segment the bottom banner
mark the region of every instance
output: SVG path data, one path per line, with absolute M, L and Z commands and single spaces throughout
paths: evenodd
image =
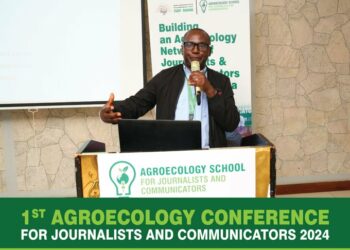
M 256 248 L 343 248 L 350 247 L 349 231 L 350 219 L 350 199 L 342 198 L 299 199 L 295 198 L 283 199 L 254 199 L 232 198 L 208 199 L 204 198 L 162 199 L 134 199 L 130 198 L 110 199 L 99 199 L 1 198 L 0 203 L 1 211 L 0 248 L 119 248 Z

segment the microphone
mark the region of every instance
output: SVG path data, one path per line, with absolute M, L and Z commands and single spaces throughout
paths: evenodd
M 200 71 L 200 65 L 199 61 L 191 61 L 191 71 L 193 71 L 191 72 Z M 201 91 L 200 87 L 196 86 L 195 87 L 195 92 L 197 101 L 197 105 L 200 105 L 201 103 Z

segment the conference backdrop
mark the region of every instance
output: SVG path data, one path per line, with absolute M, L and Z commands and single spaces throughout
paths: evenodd
M 251 130 L 251 117 L 252 113 L 251 104 L 251 63 L 250 40 L 250 16 L 249 1 L 231 0 L 224 1 L 220 0 L 153 0 L 148 2 L 148 8 L 150 35 L 152 66 L 153 76 L 163 69 L 182 63 L 181 45 L 183 36 L 189 29 L 197 27 L 204 29 L 210 34 L 211 43 L 213 47 L 213 52 L 207 62 L 207 66 L 224 74 L 230 78 L 236 102 L 241 114 L 241 122 L 238 129 L 241 134 L 249 134 Z

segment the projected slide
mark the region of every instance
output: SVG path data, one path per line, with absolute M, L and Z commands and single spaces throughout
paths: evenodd
M 142 43 L 141 1 L 102 0 L 0 0 L 0 106 L 4 107 L 37 104 L 45 104 L 52 105 L 106 101 L 110 92 L 114 92 L 117 98 L 121 99 L 133 94 L 143 86 Z

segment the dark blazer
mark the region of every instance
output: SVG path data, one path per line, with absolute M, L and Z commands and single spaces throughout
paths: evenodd
M 121 112 L 124 119 L 136 119 L 149 111 L 156 105 L 156 119 L 162 119 L 173 120 L 175 117 L 175 112 L 177 104 L 185 79 L 185 75 L 182 64 L 164 70 L 159 73 L 148 82 L 143 89 L 139 90 L 135 95 L 128 98 L 123 101 L 116 101 L 114 106 L 116 111 Z M 210 125 L 209 139 L 210 147 L 222 147 L 227 146 L 225 131 L 233 131 L 238 125 L 240 118 L 234 99 L 229 78 L 218 72 L 208 69 L 207 74 L 208 79 L 214 87 L 218 90 L 218 94 L 212 98 L 208 98 L 209 114 L 209 127 Z

